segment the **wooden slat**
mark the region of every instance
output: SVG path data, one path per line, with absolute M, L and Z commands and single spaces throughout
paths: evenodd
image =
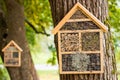
M 4 66 L 9 67 L 20 67 L 20 65 L 16 65 L 8 64 L 4 64 Z
M 85 71 L 81 72 L 77 71 L 79 72 L 75 71 L 63 71 L 59 73 L 62 74 L 99 74 L 104 72 L 102 71 Z
M 21 66 L 21 52 L 19 52 L 19 66 Z
M 76 52 L 74 51 L 70 51 L 72 52 L 60 52 L 60 54 L 76 54 Z M 77 52 L 78 52 L 78 51 L 77 50 Z
M 72 33 L 81 32 L 79 33 L 84 32 L 100 32 L 102 30 L 100 29 L 89 29 L 85 30 L 73 30 L 75 31 L 69 30 L 64 30 L 58 31 L 61 33 Z
M 62 56 L 63 55 L 59 54 L 59 69 L 60 73 L 61 73 L 63 69 L 62 68 Z
M 99 51 L 81 51 L 81 53 L 91 54 L 94 53 L 92 54 L 97 54 L 101 52 Z
M 58 46 L 59 58 L 59 68 L 60 74 L 62 71 L 62 57 L 60 45 L 61 43 L 60 33 L 58 33 Z
M 103 73 L 103 68 L 104 60 L 103 47 L 103 32 L 100 32 L 100 49 L 101 61 L 101 70 Z
M 81 33 L 79 33 L 79 50 L 81 53 L 82 47 L 81 42 L 82 44 L 81 37 Z
M 80 53 L 91 54 L 99 54 L 101 52 L 99 51 L 79 51 Z M 76 54 L 76 52 L 74 51 L 72 52 L 60 52 L 60 54 Z
M 70 19 L 66 22 L 80 22 L 89 21 L 93 21 L 90 19 Z
M 61 44 L 61 40 L 60 36 L 61 36 L 59 31 L 58 36 L 58 49 L 60 54 L 61 50 L 60 45 Z
M 90 29 L 86 30 L 82 30 L 79 32 L 100 32 L 102 30 L 98 29 Z

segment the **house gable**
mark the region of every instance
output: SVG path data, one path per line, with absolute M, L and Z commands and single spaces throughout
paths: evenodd
M 97 27 L 99 27 L 103 32 L 107 32 L 108 28 L 99 20 L 78 2 L 66 15 L 56 26 L 52 31 L 53 34 L 56 34 L 63 27 L 63 25 L 65 25 L 65 23 L 69 22 L 70 23 L 70 22 L 84 22 L 84 21 L 87 21 L 88 22 L 88 21 L 91 21 L 98 26 Z M 77 18 L 77 19 L 74 19 L 72 18 L 73 14 L 75 14 L 75 12 L 78 12 L 79 15 L 79 11 L 81 11 L 82 12 L 82 16 Z M 86 15 L 84 16 L 84 15 Z M 85 16 L 87 16 L 85 17 Z M 83 17 L 83 18 L 82 18 Z M 87 17 L 87 18 L 86 18 Z
M 13 40 L 9 42 L 8 45 L 5 46 L 2 50 L 3 53 L 9 46 L 14 45 L 14 47 L 17 47 L 15 48 L 22 52 L 23 51 Z

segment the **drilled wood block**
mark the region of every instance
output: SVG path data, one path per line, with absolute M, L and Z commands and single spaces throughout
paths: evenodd
M 65 72 L 70 71 L 82 72 L 89 71 L 101 71 L 101 68 L 100 55 L 99 53 L 91 54 L 92 53 L 88 54 L 84 53 L 86 54 L 82 53 L 75 53 L 73 54 L 62 54 L 62 71 L 67 71 Z

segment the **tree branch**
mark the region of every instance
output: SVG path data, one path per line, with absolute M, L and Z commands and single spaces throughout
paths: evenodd
M 43 26 L 40 27 L 43 29 L 43 33 L 42 31 L 38 31 L 32 23 L 30 23 L 26 18 L 25 21 L 35 32 L 35 33 L 40 34 L 38 33 L 48 36 L 50 36 L 50 34 L 48 34 Z

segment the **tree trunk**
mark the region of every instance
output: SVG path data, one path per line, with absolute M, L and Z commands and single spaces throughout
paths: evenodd
M 26 38 L 25 34 L 24 19 L 24 8 L 21 1 L 23 0 L 4 0 L 7 12 L 5 16 L 6 16 L 6 23 L 5 20 L 4 20 L 3 16 L 0 15 L 0 16 L 3 20 L 0 20 L 0 21 L 1 25 L 0 26 L 0 33 L 1 31 L 0 38 L 0 44 L 2 44 L 2 47 L 1 45 L 0 50 L 8 43 L 10 42 L 8 41 L 14 40 L 23 50 L 21 58 L 21 66 L 19 67 L 7 67 L 8 72 L 10 76 L 11 80 L 38 80 L 38 79 L 34 66 L 30 53 L 30 52 Z M 2 56 L 3 58 L 3 54 L 1 51 L 0 53 Z M 2 22 L 1 21 L 2 21 L 4 21 L 4 23 L 3 25 L 3 22 Z
M 49 0 L 51 8 L 52 14 L 54 25 L 55 27 L 59 22 L 66 14 L 77 2 L 79 2 L 86 8 L 95 16 L 103 22 L 105 21 L 108 16 L 108 8 L 107 1 L 105 0 Z M 116 66 L 115 55 L 113 51 L 114 49 L 113 50 L 113 45 L 111 41 L 111 39 L 110 28 L 108 33 L 104 33 L 104 50 L 105 48 L 104 53 L 104 73 L 102 74 L 60 74 L 60 80 L 117 80 L 116 70 Z M 55 42 L 56 48 L 57 50 L 58 48 L 58 40 L 57 40 L 58 38 L 56 33 L 55 38 Z M 58 49 L 57 52 L 59 55 L 58 51 Z

